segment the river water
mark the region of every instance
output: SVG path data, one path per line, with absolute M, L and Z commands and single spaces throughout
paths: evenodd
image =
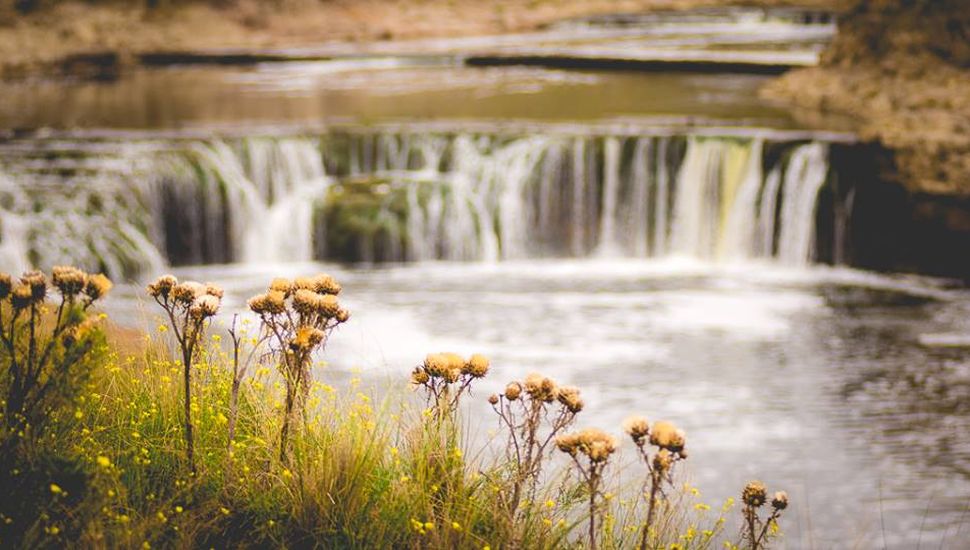
M 579 422 L 619 433 L 619 421 L 632 412 L 672 420 L 686 429 L 690 443 L 689 473 L 712 505 L 735 493 L 752 477 L 789 492 L 794 505 L 782 524 L 787 548 L 965 547 L 970 486 L 970 293 L 952 281 L 852 270 L 854 174 L 830 159 L 858 154 L 845 120 L 808 118 L 757 99 L 765 75 L 572 71 L 523 67 L 468 68 L 459 60 L 482 41 L 466 40 L 378 48 L 350 58 L 232 67 L 191 66 L 141 70 L 104 81 L 55 79 L 0 84 L 0 126 L 10 134 L 0 143 L 0 270 L 74 262 L 133 282 L 119 287 L 107 306 L 115 319 L 141 327 L 155 324 L 139 285 L 176 263 L 177 275 L 221 282 L 227 288 L 226 317 L 274 277 L 329 271 L 341 280 L 353 318 L 333 338 L 321 378 L 339 381 L 358 368 L 375 384 L 398 384 L 429 351 L 484 352 L 495 365 L 470 410 L 474 430 L 494 427 L 483 398 L 509 380 L 535 370 L 581 388 L 588 404 Z M 656 21 L 566 27 L 562 34 L 505 40 L 501 53 L 551 48 L 604 52 L 637 40 L 640 54 L 674 56 L 677 51 L 776 50 L 800 31 L 745 15 L 704 34 Z M 826 29 L 810 27 L 799 59 L 812 52 Z M 760 39 L 744 41 L 726 30 L 743 28 Z

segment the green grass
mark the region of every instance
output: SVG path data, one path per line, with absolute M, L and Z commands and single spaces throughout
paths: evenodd
M 502 432 L 484 447 L 473 445 L 461 415 L 435 414 L 405 380 L 391 385 L 382 397 L 363 390 L 358 376 L 339 390 L 316 380 L 311 390 L 307 418 L 293 435 L 291 459 L 280 462 L 279 440 L 284 390 L 270 358 L 257 362 L 243 383 L 235 442 L 227 441 L 232 362 L 218 331 L 209 331 L 196 362 L 192 405 L 197 473 L 191 474 L 185 459 L 182 410 L 181 366 L 168 331 L 161 330 L 124 342 L 114 337 L 98 351 L 98 365 L 71 405 L 51 412 L 43 430 L 4 460 L 1 481 L 11 496 L 0 512 L 0 547 L 84 547 L 491 548 L 586 548 L 589 497 L 568 461 L 546 458 L 540 483 L 511 516 L 502 505 L 514 472 L 506 458 Z M 651 548 L 724 548 L 742 543 L 724 528 L 734 524 L 731 502 L 711 508 L 702 502 L 696 489 L 679 483 L 667 485 L 651 535 Z M 604 490 L 598 497 L 597 537 L 600 548 L 637 548 L 647 504 L 640 491 L 620 491 L 621 486 L 639 486 L 649 475 L 640 463 L 623 464 L 617 455 L 607 467 Z M 250 346 L 258 327 L 248 324 Z M 552 444 L 549 454 L 565 458 Z

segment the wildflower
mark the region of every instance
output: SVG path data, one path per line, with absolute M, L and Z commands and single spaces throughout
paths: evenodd
M 273 315 L 282 314 L 285 310 L 285 296 L 282 292 L 276 291 L 271 291 L 267 293 L 255 296 L 248 301 L 248 305 L 252 311 L 258 314 L 268 314 Z
M 782 491 L 779 491 L 774 493 L 771 503 L 772 507 L 777 510 L 784 510 L 788 505 L 788 496 L 786 492 Z
M 204 284 L 205 288 L 205 294 L 209 296 L 213 296 L 216 298 L 221 300 L 224 296 L 224 290 L 217 285 L 213 283 L 208 282 Z
M 476 378 L 484 377 L 488 372 L 490 365 L 489 361 L 485 356 L 478 354 L 472 355 L 463 369 L 463 374 L 468 374 Z
M 34 303 L 39 303 L 45 299 L 47 288 L 47 282 L 43 273 L 35 270 L 23 274 L 20 281 L 29 288 L 31 293 L 31 298 Z
M 175 286 L 172 290 L 172 298 L 176 301 L 186 305 L 190 305 L 201 297 L 206 295 L 206 288 L 203 284 L 193 281 L 185 281 Z
M 545 506 L 548 508 L 552 508 L 555 507 L 555 503 L 554 501 L 550 499 L 545 502 Z
M 88 277 L 86 273 L 74 267 L 68 266 L 55 266 L 52 270 L 52 283 L 64 297 L 72 297 L 84 290 Z
M 516 382 L 511 382 L 506 386 L 504 394 L 507 400 L 514 401 L 518 399 L 522 391 L 522 387 L 520 383 Z
M 147 292 L 153 297 L 160 297 L 164 299 L 167 299 L 172 290 L 178 283 L 178 279 L 172 275 L 163 275 L 147 286 Z
M 452 522 L 451 527 L 456 531 L 461 531 L 461 525 L 457 522 Z
M 194 318 L 200 319 L 214 316 L 218 311 L 220 304 L 219 298 L 213 295 L 206 294 L 199 297 L 193 301 L 189 311 Z
M 581 411 L 585 405 L 579 394 L 579 389 L 573 386 L 565 386 L 560 388 L 557 397 L 558 401 L 570 412 L 575 414 Z
M 340 293 L 342 289 L 341 285 L 332 277 L 326 274 L 320 274 L 313 278 L 312 282 L 314 291 L 321 294 L 336 295 Z
M 271 282 L 269 287 L 270 291 L 274 291 L 283 293 L 284 295 L 288 295 L 292 292 L 293 288 L 293 283 L 289 279 L 283 278 L 274 278 Z
M 416 385 L 422 385 L 427 383 L 430 378 L 428 373 L 426 369 L 422 367 L 416 367 L 411 375 L 411 382 Z
M 284 468 L 282 471 L 282 477 L 287 480 L 292 479 L 293 476 L 292 472 L 288 469 Z
M 742 500 L 746 505 L 757 508 L 765 504 L 767 497 L 766 486 L 760 481 L 750 481 L 744 488 L 742 494 Z M 787 494 L 786 496 L 786 505 L 787 503 Z
M 51 493 L 55 495 L 59 495 L 64 494 L 64 492 L 60 486 L 54 483 L 51 483 L 49 487 Z
M 230 514 L 230 510 L 224 507 L 220 507 L 220 512 L 224 515 L 228 515 Z
M 18 284 L 13 289 L 11 296 L 11 304 L 15 310 L 21 310 L 29 306 L 32 302 L 32 293 L 29 286 L 22 284 Z
M 670 470 L 673 464 L 673 455 L 666 449 L 662 449 L 655 454 L 653 461 L 653 468 L 662 474 Z
M 13 287 L 12 278 L 9 273 L 0 272 L 0 300 L 5 299 L 10 293 Z
M 111 462 L 109 458 L 105 456 L 98 456 L 96 460 L 97 464 L 103 468 L 107 469 L 111 467 Z
M 312 315 L 318 311 L 318 300 L 320 296 L 312 291 L 300 288 L 302 289 L 297 290 L 293 296 L 293 309 L 302 315 Z
M 534 399 L 548 403 L 554 401 L 558 394 L 558 389 L 554 381 L 549 378 L 533 372 L 526 377 L 524 386 L 527 393 Z
M 84 293 L 93 300 L 97 300 L 103 297 L 112 289 L 113 285 L 109 278 L 102 274 L 88 276 L 84 291 Z
M 499 400 L 499 396 L 497 394 L 493 394 L 489 396 L 488 401 L 493 406 L 498 404 Z
M 650 434 L 650 443 L 662 449 L 666 449 L 672 452 L 678 453 L 683 450 L 686 442 L 686 437 L 683 431 L 678 429 L 675 425 L 670 422 L 664 421 L 659 421 L 654 424 Z
M 638 445 L 642 445 L 643 441 L 649 434 L 649 422 L 644 416 L 633 416 L 626 419 L 623 423 L 623 429 L 633 440 Z

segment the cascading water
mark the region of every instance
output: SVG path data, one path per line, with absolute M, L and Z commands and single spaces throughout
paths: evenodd
M 58 169 L 29 154 L 0 151 L 0 269 L 18 271 L 29 265 L 78 264 L 126 277 L 161 269 L 164 263 L 299 261 L 325 258 L 384 261 L 448 259 L 491 261 L 523 257 L 595 255 L 641 257 L 685 256 L 714 262 L 770 258 L 797 267 L 813 260 L 816 229 L 816 201 L 829 176 L 828 145 L 820 142 L 772 142 L 771 165 L 766 165 L 764 138 L 691 136 L 591 136 L 558 134 L 370 133 L 347 132 L 312 138 L 263 138 L 159 142 L 72 155 L 71 170 Z

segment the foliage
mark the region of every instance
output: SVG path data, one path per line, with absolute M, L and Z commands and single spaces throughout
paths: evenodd
M 18 454 L 3 456 L 0 484 L 8 497 L 0 506 L 0 547 L 126 547 L 557 548 L 570 547 L 639 548 L 645 523 L 645 491 L 617 493 L 620 472 L 617 440 L 600 430 L 561 433 L 584 408 L 577 389 L 560 387 L 540 374 L 508 385 L 503 395 L 488 398 L 498 413 L 506 448 L 473 450 L 460 416 L 474 383 L 491 370 L 486 357 L 432 354 L 413 372 L 412 387 L 425 391 L 426 403 L 395 390 L 379 400 L 363 391 L 357 374 L 343 391 L 307 377 L 315 360 L 308 354 L 293 364 L 287 357 L 304 324 L 293 317 L 286 338 L 266 337 L 270 321 L 262 314 L 258 320 L 234 319 L 227 347 L 219 330 L 199 328 L 191 356 L 191 399 L 185 400 L 184 358 L 172 357 L 186 335 L 185 326 L 166 319 L 140 342 L 137 353 L 121 356 L 115 351 L 90 356 L 99 366 L 89 379 L 76 381 L 75 398 L 48 410 L 50 418 Z M 768 519 L 751 519 L 750 513 L 765 503 L 745 492 L 743 522 L 753 522 L 760 532 L 724 539 L 724 527 L 732 502 L 713 512 L 694 488 L 676 485 L 669 466 L 662 467 L 664 490 L 652 491 L 649 548 L 711 548 L 724 542 L 764 549 L 784 506 L 774 504 Z M 645 441 L 659 448 L 655 455 L 686 457 L 684 434 L 666 422 L 626 429 L 646 459 Z M 296 397 L 301 409 L 299 429 L 291 430 L 285 456 L 275 444 L 288 417 L 287 396 Z M 182 443 L 186 402 L 194 424 L 195 471 L 186 464 Z M 294 291 L 289 299 L 277 280 L 271 287 L 284 294 L 284 310 L 296 308 Z M 521 497 L 511 511 L 509 504 L 517 483 Z M 556 458 L 574 458 L 573 468 L 563 468 Z M 508 464 L 516 452 L 533 458 Z M 551 454 L 550 441 L 567 454 Z M 287 381 L 297 365 L 301 379 Z M 654 457 L 647 484 L 658 467 Z M 305 287 L 304 282 L 288 281 L 290 287 Z M 230 417 L 236 418 L 230 439 Z

